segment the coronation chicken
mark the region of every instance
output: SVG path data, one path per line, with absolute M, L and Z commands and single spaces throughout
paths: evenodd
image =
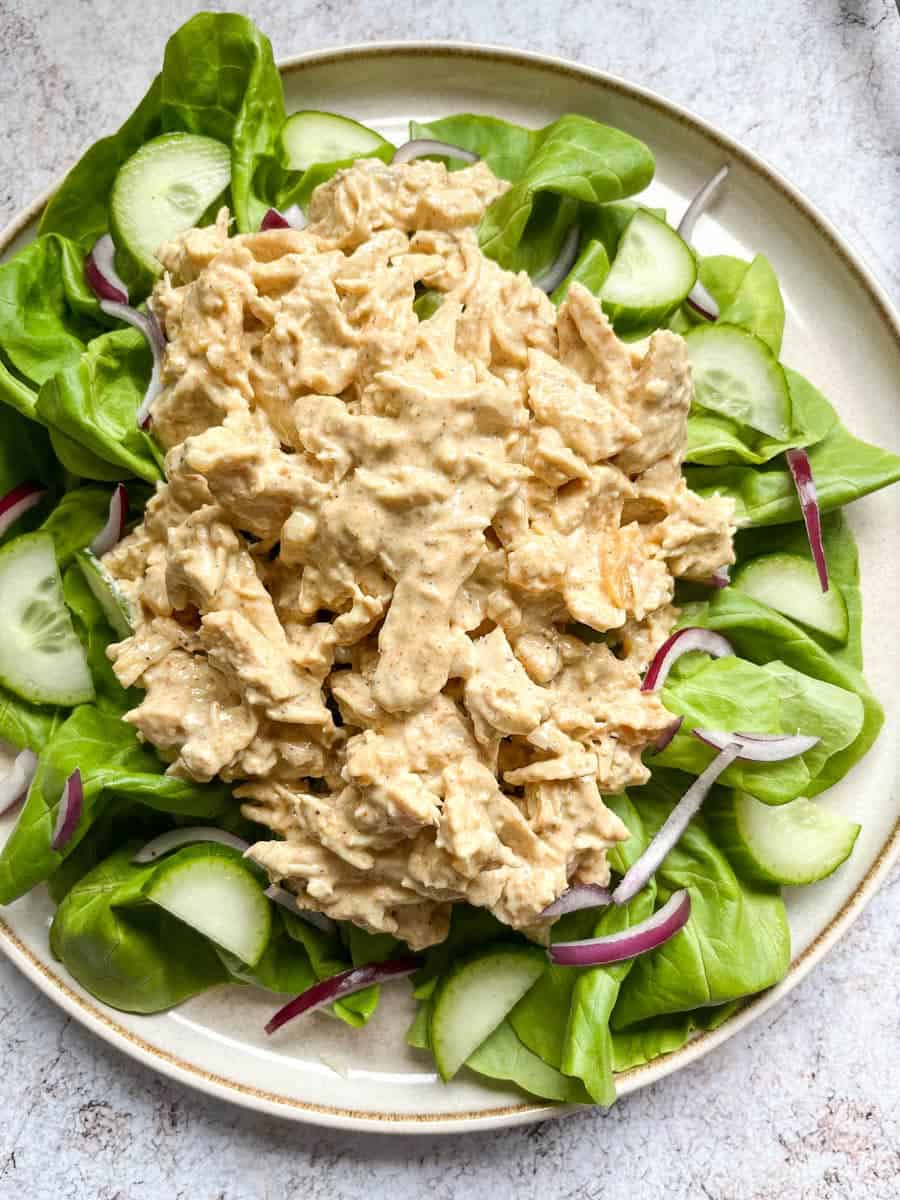
M 309 227 L 229 237 L 227 215 L 160 248 L 165 274 L 151 300 L 168 338 L 162 392 L 152 409 L 153 432 L 166 451 L 165 476 L 140 525 L 104 558 L 137 614 L 134 635 L 109 650 L 120 682 L 144 689 L 144 700 L 125 717 L 182 778 L 231 780 L 245 813 L 277 835 L 252 847 L 251 855 L 306 906 L 423 948 L 444 938 L 454 901 L 484 906 L 507 924 L 539 935 L 542 911 L 571 884 L 608 882 L 607 848 L 629 835 L 602 799 L 649 778 L 641 753 L 672 721 L 655 694 L 640 692 L 641 673 L 675 621 L 674 578 L 704 579 L 733 559 L 731 504 L 693 495 L 681 476 L 692 384 L 683 339 L 663 330 L 641 348 L 620 343 L 595 297 L 575 283 L 558 311 L 526 275 L 507 272 L 481 254 L 475 230 L 486 206 L 506 188 L 483 163 L 452 173 L 432 161 L 392 167 L 366 159 L 316 189 Z M 442 294 L 439 309 L 420 322 L 413 304 L 423 286 Z

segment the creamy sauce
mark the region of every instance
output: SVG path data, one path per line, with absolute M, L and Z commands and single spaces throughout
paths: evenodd
M 704 578 L 733 559 L 730 503 L 690 494 L 681 476 L 691 384 L 683 339 L 661 331 L 641 350 L 619 343 L 595 298 L 576 284 L 558 312 L 526 276 L 508 273 L 480 254 L 475 229 L 487 204 L 505 188 L 482 163 L 454 173 L 427 161 L 392 168 L 366 159 L 316 190 L 308 228 L 229 237 L 227 216 L 160 249 L 166 273 L 151 299 L 169 338 L 162 393 L 152 412 L 154 432 L 167 451 L 166 475 L 140 526 L 104 559 L 139 613 L 134 636 L 109 651 L 121 681 L 145 689 L 144 701 L 126 717 L 182 777 L 231 780 L 247 814 L 280 835 L 253 847 L 253 856 L 308 906 L 422 947 L 443 939 L 455 900 L 483 906 L 514 927 L 539 933 L 541 911 L 573 882 L 608 882 L 607 849 L 628 832 L 601 798 L 648 779 L 641 752 L 671 719 L 655 695 L 640 693 L 640 673 L 672 626 L 674 577 Z M 420 323 L 413 309 L 418 285 L 443 293 L 436 315 Z M 590 644 L 571 634 L 575 621 L 606 637 Z

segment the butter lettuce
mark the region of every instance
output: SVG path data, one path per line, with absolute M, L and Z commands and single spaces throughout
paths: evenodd
M 114 799 L 123 799 L 164 812 L 189 817 L 217 819 L 231 802 L 225 785 L 202 785 L 163 774 L 164 765 L 153 750 L 140 742 L 133 727 L 123 722 L 117 712 L 106 712 L 91 704 L 76 708 L 42 748 L 38 770 L 16 824 L 0 855 L 0 904 L 8 904 L 50 876 L 77 847 L 82 838 Z M 74 835 L 61 851 L 53 850 L 50 843 L 65 780 L 76 767 L 81 771 L 84 795 L 83 811 Z
M 661 947 L 637 958 L 624 981 L 612 1017 L 613 1030 L 624 1030 L 642 1021 L 711 1005 L 725 1004 L 769 987 L 783 977 L 790 963 L 790 937 L 783 901 L 778 890 L 751 885 L 738 879 L 723 853 L 717 849 L 700 821 L 694 821 L 657 871 L 656 882 L 660 905 L 675 891 L 687 887 L 692 900 L 691 916 L 684 928 Z M 691 781 L 688 776 L 658 771 L 649 785 L 631 794 L 649 836 L 654 836 Z
M 646 187 L 653 177 L 653 156 L 643 142 L 623 132 L 575 114 L 566 114 L 541 130 L 529 130 L 492 117 L 464 114 L 425 124 L 412 123 L 411 136 L 436 139 L 458 145 L 479 155 L 499 177 L 513 185 L 487 208 L 479 229 L 479 242 L 484 253 L 509 269 L 540 272 L 555 258 L 565 233 L 581 206 L 593 207 L 632 195 Z

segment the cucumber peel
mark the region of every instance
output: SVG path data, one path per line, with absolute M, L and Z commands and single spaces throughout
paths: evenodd
M 796 555 L 781 552 L 761 556 L 746 563 L 734 574 L 732 586 L 794 621 L 844 645 L 849 635 L 849 623 L 846 602 L 840 589 L 832 582 L 828 592 L 823 592 L 814 562 Z
M 731 790 L 716 797 L 705 810 L 710 831 L 740 876 L 759 883 L 790 885 L 807 885 L 829 876 L 849 857 L 861 827 L 813 801 L 802 797 L 782 806 L 768 806 L 747 793 Z
M 263 885 L 253 867 L 237 851 L 217 844 L 205 843 L 186 847 L 160 864 L 143 890 L 145 898 L 179 919 L 251 967 L 259 962 L 268 944 L 271 932 L 271 906 L 264 893 Z
M 435 991 L 430 1005 L 429 1041 L 441 1078 L 448 1082 L 470 1056 L 494 1031 L 549 965 L 545 955 L 539 948 L 498 943 L 460 961 L 442 978 Z
M 135 618 L 131 603 L 122 591 L 118 584 L 100 560 L 89 550 L 81 550 L 76 553 L 75 558 L 93 595 L 100 605 L 108 622 L 117 635 L 123 639 L 130 637 L 134 630 Z

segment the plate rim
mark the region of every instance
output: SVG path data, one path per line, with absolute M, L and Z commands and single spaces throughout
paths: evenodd
M 257 1111 L 321 1126 L 366 1132 L 436 1134 L 500 1128 L 583 1112 L 584 1106 L 560 1106 L 531 1102 L 465 1112 L 425 1113 L 374 1113 L 318 1104 L 268 1091 L 206 1071 L 136 1035 L 108 1015 L 115 1011 L 84 997 L 28 948 L 0 915 L 0 949 L 39 990 L 90 1031 L 144 1065 L 207 1094 Z M 500 60 L 587 81 L 649 105 L 710 141 L 772 186 L 814 227 L 861 286 L 895 344 L 900 348 L 900 314 L 863 255 L 849 244 L 828 217 L 771 163 L 683 105 L 673 102 L 654 90 L 600 69 L 557 56 L 488 43 L 430 39 L 350 43 L 308 51 L 277 60 L 278 73 L 285 75 L 308 68 L 388 56 L 472 58 L 484 62 Z M 715 1030 L 703 1032 L 675 1052 L 616 1076 L 617 1094 L 623 1097 L 698 1060 L 749 1025 L 801 982 L 860 916 L 900 857 L 900 818 L 861 882 L 828 924 L 791 963 L 786 975 L 776 986 L 756 996 Z M 36 220 L 65 174 L 12 217 L 0 232 L 0 254 Z

